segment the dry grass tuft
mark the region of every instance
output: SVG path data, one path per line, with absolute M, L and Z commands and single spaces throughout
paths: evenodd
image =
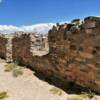
M 8 72 L 12 71 L 13 69 L 17 67 L 17 65 L 13 63 L 9 63 L 11 64 L 6 64 L 5 67 L 5 71 Z
M 62 95 L 62 90 L 58 88 L 54 87 L 51 89 L 49 90 L 54 94 L 56 94 L 60 96 Z
M 76 96 L 70 96 L 66 99 L 69 100 L 84 100 L 85 99 L 84 96 L 80 95 Z
M 8 98 L 7 93 L 6 91 L 2 91 L 1 93 L 0 91 L 0 100 L 2 100 L 6 98 L 7 96 Z
M 18 77 L 19 75 L 23 75 L 22 67 L 21 69 L 17 64 L 13 63 L 11 63 L 6 65 L 5 66 L 5 72 L 12 72 L 12 74 L 14 77 Z
M 22 68 L 15 68 L 13 71 L 13 75 L 14 77 L 18 77 L 19 75 L 23 75 L 23 73 Z

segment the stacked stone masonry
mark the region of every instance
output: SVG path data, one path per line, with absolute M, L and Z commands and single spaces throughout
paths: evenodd
M 19 63 L 27 66 L 32 69 L 42 73 L 46 78 L 51 77 L 56 77 L 58 78 L 66 84 L 68 83 L 66 82 L 72 82 L 83 87 L 85 87 L 100 93 L 100 44 L 100 18 L 98 17 L 94 17 L 90 16 L 90 17 L 85 18 L 83 23 L 79 25 L 71 24 L 63 24 L 61 25 L 57 24 L 57 26 L 53 26 L 53 28 L 48 32 L 48 36 L 38 35 L 37 35 L 33 33 L 17 33 L 12 37 L 14 38 L 9 39 L 3 36 L 0 36 L 0 56 L 3 58 L 9 58 L 9 56 L 7 56 L 9 51 L 7 46 L 9 46 L 11 51 L 10 52 L 10 57 L 11 61 L 15 61 L 19 62 Z M 11 43 L 13 44 L 8 44 Z

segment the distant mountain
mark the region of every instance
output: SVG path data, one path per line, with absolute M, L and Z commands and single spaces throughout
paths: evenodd
M 9 33 L 13 33 L 19 31 L 29 32 L 33 32 L 42 34 L 46 34 L 48 31 L 49 30 L 51 29 L 54 24 L 55 23 L 44 23 L 42 24 L 38 24 L 27 26 L 21 26 L 19 27 L 11 25 L 0 25 L 0 33 L 9 34 Z

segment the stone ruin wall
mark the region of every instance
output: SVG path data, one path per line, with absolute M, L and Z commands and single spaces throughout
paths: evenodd
M 4 59 L 6 59 L 6 49 L 7 39 L 2 35 L 0 35 L 0 57 Z
M 20 64 L 25 65 L 34 70 L 41 73 L 47 78 L 51 78 L 55 77 L 64 82 L 61 85 L 67 84 L 67 82 L 74 82 L 74 83 L 87 88 L 95 91 L 99 93 L 100 93 L 100 74 L 99 76 L 100 70 L 100 18 L 96 17 L 87 17 L 82 24 L 78 26 L 73 24 L 64 24 L 55 26 L 50 30 L 48 34 L 48 38 L 44 37 L 40 38 L 41 37 L 31 33 L 30 34 L 20 33 L 19 32 L 20 36 L 16 33 L 17 34 L 13 36 L 12 41 L 9 39 L 3 37 L 5 36 L 0 36 L 0 56 L 3 58 L 7 58 L 7 43 L 12 43 L 12 45 L 8 45 L 8 47 L 12 47 L 12 55 L 9 56 L 13 58 L 9 60 L 11 61 L 18 61 Z M 59 85 L 60 81 L 58 81 Z

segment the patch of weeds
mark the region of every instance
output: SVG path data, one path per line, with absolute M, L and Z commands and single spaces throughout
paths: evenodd
M 23 75 L 23 73 L 22 68 L 15 68 L 13 71 L 13 75 L 14 77 L 18 77 L 19 75 Z
M 5 99 L 7 96 L 8 98 L 7 93 L 6 91 L 2 91 L 1 93 L 0 91 L 0 100 L 3 99 Z
M 86 97 L 93 98 L 95 95 L 95 93 L 90 91 L 88 92 L 82 92 L 82 95 Z
M 62 95 L 62 90 L 58 88 L 54 87 L 51 89 L 49 90 L 54 94 L 56 94 L 60 96 Z
M 88 93 L 86 92 L 82 92 L 82 94 L 81 95 L 71 96 L 68 97 L 67 100 L 85 100 L 87 98 L 93 98 L 95 95 L 95 93 L 90 91 Z
M 70 96 L 66 99 L 69 100 L 84 100 L 85 99 L 84 96 L 80 95 L 75 95 L 77 96 Z
M 19 75 L 23 75 L 23 73 L 22 68 L 21 68 L 15 63 L 11 63 L 6 65 L 5 66 L 5 72 L 12 72 L 12 74 L 14 77 L 18 77 Z
M 17 65 L 13 63 L 9 63 L 11 64 L 6 64 L 5 67 L 5 72 L 9 72 L 13 70 L 13 69 L 17 67 Z

